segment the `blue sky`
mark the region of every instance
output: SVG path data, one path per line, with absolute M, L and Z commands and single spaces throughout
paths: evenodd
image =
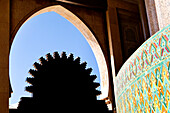
M 79 56 L 81 58 L 81 62 L 86 61 L 87 63 L 87 67 L 89 67 L 93 68 L 92 75 L 94 74 L 98 76 L 97 80 L 95 81 L 100 82 L 99 72 L 97 63 L 94 55 L 88 43 L 81 33 L 80 33 L 78 29 L 67 20 L 58 14 L 54 12 L 47 12 L 49 13 L 44 13 L 40 15 L 36 16 L 25 23 L 21 27 L 17 33 L 11 48 L 9 60 L 9 71 L 13 92 L 12 96 L 9 100 L 10 105 L 16 103 L 20 100 L 20 96 L 21 97 L 31 96 L 30 93 L 26 92 L 24 87 L 30 85 L 25 82 L 26 78 L 26 77 L 30 76 L 28 73 L 29 69 L 33 68 L 33 63 L 37 61 L 42 56 L 44 56 L 44 59 L 47 53 L 51 53 L 51 54 L 56 51 L 57 51 L 61 54 L 62 51 L 65 51 L 69 56 L 69 53 L 73 53 L 75 58 Z

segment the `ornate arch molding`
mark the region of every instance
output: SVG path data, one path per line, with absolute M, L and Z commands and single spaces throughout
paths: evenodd
M 109 93 L 109 83 L 108 70 L 105 58 L 102 50 L 98 42 L 93 34 L 90 30 L 78 17 L 68 10 L 62 6 L 60 5 L 56 5 L 52 6 L 49 6 L 45 8 L 38 10 L 40 11 L 35 11 L 32 15 L 20 23 L 20 25 L 22 25 L 30 19 L 40 14 L 47 12 L 49 12 L 53 11 L 59 14 L 65 18 L 69 21 L 80 31 L 87 41 L 91 47 L 94 53 L 96 60 L 98 64 L 100 74 L 101 84 L 101 90 L 102 92 L 101 99 L 107 98 Z M 11 41 L 12 43 L 13 38 L 13 36 Z

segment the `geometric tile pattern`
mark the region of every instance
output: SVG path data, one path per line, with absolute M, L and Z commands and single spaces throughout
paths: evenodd
M 127 60 L 120 70 L 118 74 L 114 79 L 115 87 L 115 92 L 117 111 L 119 113 L 170 113 L 170 25 L 158 32 L 150 38 L 143 44 L 139 47 L 135 53 Z

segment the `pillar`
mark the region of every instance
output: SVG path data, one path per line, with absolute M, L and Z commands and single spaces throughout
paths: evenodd
M 146 10 L 148 21 L 149 26 L 150 36 L 151 36 L 156 33 L 159 29 L 157 15 L 156 11 L 155 4 L 154 0 L 145 0 L 145 4 Z
M 170 24 L 170 1 L 168 0 L 145 0 L 146 9 L 148 20 L 150 32 L 150 35 L 152 35 L 156 33 L 156 32 Z
M 0 12 L 1 10 L 0 17 L 0 113 L 7 113 L 9 112 L 8 107 L 9 109 L 8 105 L 9 106 L 8 102 L 9 98 L 9 72 L 8 70 L 9 66 L 8 62 L 9 58 L 9 32 L 10 28 L 9 27 L 10 19 L 9 14 L 10 16 L 10 3 L 9 1 L 11 0 L 0 0 Z

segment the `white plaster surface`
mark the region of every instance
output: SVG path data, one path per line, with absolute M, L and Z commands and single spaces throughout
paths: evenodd
M 155 2 L 156 9 L 158 20 L 159 28 L 161 29 L 165 27 L 170 24 L 170 0 L 154 0 Z

